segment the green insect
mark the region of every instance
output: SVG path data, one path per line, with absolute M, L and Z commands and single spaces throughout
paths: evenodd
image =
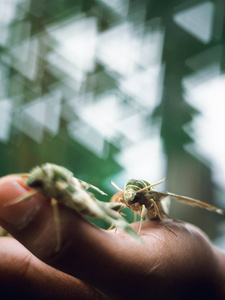
M 119 203 L 102 202 L 95 198 L 93 194 L 87 191 L 87 189 L 93 189 L 101 194 L 106 195 L 105 193 L 96 187 L 88 183 L 74 177 L 72 172 L 65 168 L 54 164 L 46 163 L 33 169 L 27 174 L 20 174 L 26 178 L 26 185 L 32 189 L 32 190 L 22 197 L 7 203 L 8 206 L 30 198 L 38 193 L 42 194 L 45 198 L 49 198 L 53 207 L 56 227 L 57 239 L 57 244 L 56 251 L 59 251 L 61 247 L 61 242 L 60 219 L 59 214 L 58 201 L 62 203 L 69 208 L 83 215 L 104 219 L 108 223 L 120 228 L 135 238 L 141 241 L 138 235 L 124 218 L 117 212 L 122 209 L 124 205 Z
M 172 229 L 167 226 L 163 219 L 166 217 L 169 218 L 169 217 L 162 205 L 161 200 L 169 196 L 179 201 L 187 204 L 201 207 L 211 211 L 214 211 L 220 214 L 224 214 L 222 210 L 209 204 L 203 202 L 189 197 L 177 195 L 172 193 L 166 192 L 162 193 L 157 191 L 153 189 L 153 186 L 157 185 L 163 182 L 165 179 L 151 185 L 146 181 L 142 180 L 130 179 L 125 185 L 124 190 L 120 189 L 115 183 L 111 182 L 112 185 L 119 191 L 123 193 L 123 198 L 115 199 L 120 203 L 125 204 L 129 208 L 136 214 L 136 213 L 140 214 L 141 218 L 138 234 L 140 232 L 143 220 L 148 219 L 160 219 L 167 229 L 177 235 Z

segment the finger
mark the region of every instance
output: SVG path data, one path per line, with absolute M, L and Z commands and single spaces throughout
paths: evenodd
M 117 202 L 120 200 L 118 199 L 123 199 L 123 192 L 121 191 L 119 192 L 118 192 L 111 197 L 110 201 L 113 202 Z
M 23 196 L 27 194 L 28 190 L 22 178 L 18 176 L 9 176 L 0 179 L 0 224 L 10 233 L 15 237 L 29 249 L 40 257 L 42 255 L 47 256 L 48 252 L 44 249 L 40 249 L 40 244 L 38 247 L 38 239 L 41 238 L 41 230 L 43 225 L 42 218 L 43 214 L 48 207 L 45 200 L 39 195 L 33 197 L 28 201 L 22 201 L 18 203 L 13 205 L 5 206 L 6 203 L 19 197 Z M 40 218 L 39 226 L 40 232 L 38 232 L 38 227 L 35 221 L 38 218 Z M 47 251 L 51 252 L 51 248 Z
M 0 242 L 0 299 L 18 299 L 18 294 L 20 299 L 26 300 L 27 299 L 82 299 L 86 300 L 95 299 L 102 299 L 102 296 L 95 290 L 86 284 L 79 280 L 55 269 L 47 265 L 38 259 L 33 255 L 24 247 L 20 243 L 14 239 L 6 237 L 1 237 Z
M 0 207 L 0 221 L 20 241 L 35 254 L 46 262 L 67 273 L 75 276 L 93 285 L 106 294 L 115 298 L 119 295 L 139 295 L 140 291 L 147 291 L 157 285 L 157 289 L 154 295 L 158 296 L 158 288 L 160 292 L 160 282 L 165 286 L 164 293 L 167 287 L 173 285 L 175 278 L 178 285 L 186 275 L 195 279 L 203 273 L 208 274 L 206 270 L 212 270 L 213 259 L 210 244 L 195 230 L 186 228 L 180 224 L 172 223 L 172 230 L 177 231 L 178 236 L 173 235 L 159 221 L 145 222 L 141 233 L 146 244 L 142 245 L 129 236 L 119 230 L 117 234 L 96 228 L 72 211 L 60 205 L 60 218 L 62 238 L 62 248 L 56 255 L 54 251 L 56 243 L 56 236 L 52 209 L 49 202 L 39 196 L 35 196 L 28 202 L 33 203 L 33 210 L 29 207 L 30 214 L 27 218 L 27 202 L 22 202 L 11 206 L 6 215 L 4 209 Z M 11 179 L 0 184 L 0 201 L 7 201 L 26 193 L 26 189 L 20 185 L 12 184 Z M 18 207 L 20 219 L 25 219 L 25 224 L 20 228 L 15 206 Z M 202 255 L 202 249 L 206 249 L 205 253 L 206 260 Z M 180 280 L 173 274 L 181 274 Z M 25 217 L 21 218 L 24 212 Z M 12 219 L 15 218 L 12 226 Z
M 9 176 L 0 179 L 0 223 L 5 229 L 22 243 L 33 253 L 38 257 L 44 260 L 50 260 L 60 256 L 55 253 L 55 248 L 57 244 L 57 238 L 55 222 L 53 213 L 53 209 L 50 203 L 50 199 L 44 199 L 41 195 L 37 194 L 27 201 L 22 201 L 13 205 L 5 206 L 5 204 L 16 198 L 24 196 L 27 194 L 28 190 L 22 178 L 15 176 Z M 84 232 L 93 236 L 90 240 L 92 243 L 98 235 L 104 235 L 104 231 L 98 229 L 85 220 L 77 213 L 59 204 L 60 214 L 60 221 L 61 233 L 63 240 L 62 250 L 68 247 L 72 240 L 82 243 L 81 239 L 83 240 L 85 236 Z
M 28 249 L 38 257 L 49 264 L 61 270 L 97 286 L 104 285 L 102 279 L 103 273 L 106 281 L 110 283 L 110 288 L 113 284 L 112 279 L 118 271 L 118 265 L 121 265 L 122 258 L 126 253 L 127 249 L 124 245 L 124 241 L 131 242 L 131 245 L 137 241 L 125 234 L 120 235 L 99 229 L 89 223 L 73 211 L 68 209 L 62 205 L 60 207 L 60 222 L 62 238 L 62 246 L 59 252 L 55 254 L 55 249 L 57 242 L 57 237 L 52 208 L 49 201 L 43 198 L 39 195 L 34 196 L 28 201 L 23 201 L 14 205 L 4 207 L 4 203 L 10 201 L 27 193 L 27 189 L 24 185 L 23 179 L 14 176 L 8 177 L 0 180 L 0 224 L 22 243 Z M 120 255 L 117 255 L 117 247 L 120 247 Z M 118 260 L 116 264 L 112 262 Z

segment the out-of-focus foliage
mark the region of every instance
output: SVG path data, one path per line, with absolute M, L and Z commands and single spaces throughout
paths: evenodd
M 209 1 L 157 0 L 111 0 L 80 1 L 58 0 L 41 1 L 29 0 L 1 0 L 0 5 L 0 110 L 0 175 L 29 171 L 33 166 L 46 162 L 50 162 L 62 165 L 73 171 L 75 176 L 98 186 L 110 194 L 114 192 L 109 183 L 112 178 L 121 188 L 128 178 L 140 178 L 153 182 L 167 175 L 167 189 L 172 192 L 187 195 L 223 207 L 224 191 L 225 164 L 223 157 L 225 146 L 223 127 L 225 92 L 224 62 L 225 4 L 222 0 Z M 175 217 L 193 222 L 203 228 L 212 237 L 219 233 L 214 225 L 221 218 L 200 210 L 172 204 L 172 213 Z

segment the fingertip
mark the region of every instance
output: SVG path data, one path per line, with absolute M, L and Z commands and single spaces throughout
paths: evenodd
M 35 196 L 29 201 L 25 201 L 27 202 L 22 201 L 22 197 L 28 193 L 29 188 L 25 185 L 25 181 L 22 177 L 15 175 L 10 175 L 0 179 L 0 223 L 3 227 L 7 227 L 6 230 L 16 229 L 20 229 L 24 227 L 30 221 L 32 216 L 39 206 L 39 201 Z M 20 197 L 22 202 L 16 204 L 12 204 L 9 202 Z M 9 205 L 6 204 L 9 203 Z
M 0 189 L 2 185 L 9 184 L 13 184 L 17 183 L 23 187 L 24 189 L 29 190 L 29 187 L 26 185 L 24 176 L 17 175 L 11 174 L 13 175 L 8 175 L 0 178 Z

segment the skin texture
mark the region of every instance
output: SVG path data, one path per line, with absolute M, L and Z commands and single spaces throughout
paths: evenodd
M 24 201 L 10 206 L 5 206 L 6 203 L 18 197 L 26 194 L 28 189 L 25 185 L 23 178 L 12 175 L 0 179 L 0 224 L 16 238 L 0 237 L 0 284 L 1 300 L 20 294 L 22 299 L 81 299 L 194 299 L 225 299 L 224 281 L 225 277 L 225 255 L 213 247 L 208 239 L 201 230 L 187 223 L 179 223 L 168 220 L 167 225 L 176 232 L 177 236 L 167 230 L 160 221 L 148 221 L 143 223 L 140 235 L 145 243 L 142 244 L 120 230 L 105 231 L 95 227 L 74 212 L 60 204 L 60 221 L 62 237 L 62 248 L 58 253 L 54 252 L 57 243 L 53 211 L 49 199 L 44 199 L 38 194 L 28 201 Z M 139 223 L 134 223 L 133 227 L 138 230 Z M 119 193 L 113 197 L 120 197 Z

